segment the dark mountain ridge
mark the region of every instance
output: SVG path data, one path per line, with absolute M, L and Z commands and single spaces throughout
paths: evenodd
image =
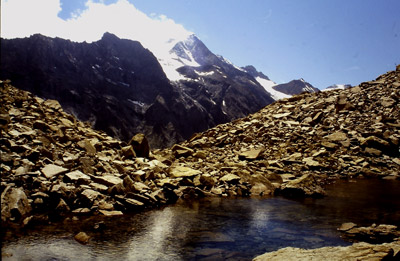
M 189 48 L 200 67 L 183 66 L 179 70 L 189 79 L 178 82 L 170 82 L 155 56 L 138 42 L 119 38 L 113 34 L 105 33 L 101 40 L 91 43 L 78 43 L 58 38 L 51 38 L 37 34 L 28 38 L 16 39 L 1 39 L 1 67 L 0 78 L 10 79 L 16 87 L 29 91 L 43 98 L 58 100 L 65 110 L 75 115 L 78 119 L 90 122 L 94 128 L 105 131 L 110 135 L 127 141 L 135 134 L 140 132 L 145 134 L 153 148 L 169 146 L 190 137 L 193 133 L 203 131 L 218 124 L 227 122 L 254 112 L 274 101 L 259 84 L 254 83 L 254 78 L 247 73 L 236 68 L 211 52 L 197 37 L 193 36 L 189 42 L 178 43 L 171 51 L 179 52 L 180 48 Z M 212 72 L 216 75 L 198 75 Z
M 196 116 L 196 120 L 191 120 L 189 113 L 190 108 L 195 106 L 192 100 L 186 100 L 183 106 L 181 96 L 170 83 L 154 55 L 138 42 L 120 39 L 114 35 L 106 33 L 101 40 L 91 43 L 77 43 L 58 38 L 54 39 L 40 35 L 35 35 L 29 38 L 8 40 L 2 39 L 1 77 L 11 79 L 14 84 L 20 88 L 31 91 L 36 94 L 47 99 L 54 99 L 59 100 L 62 106 L 81 120 L 88 121 L 95 127 L 123 140 L 129 140 L 136 132 L 143 132 L 147 134 L 151 143 L 154 147 L 169 145 L 179 140 L 189 137 L 193 132 L 202 130 L 207 123 L 202 112 L 197 108 L 192 108 L 190 113 Z M 160 117 L 157 112 L 161 113 L 164 104 L 168 104 L 168 112 L 173 109 L 174 113 Z M 170 133 L 168 137 L 162 134 L 166 132 Z

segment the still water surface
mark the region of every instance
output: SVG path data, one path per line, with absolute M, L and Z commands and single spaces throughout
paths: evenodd
M 358 180 L 354 182 L 337 182 L 327 188 L 328 196 L 322 199 L 312 199 L 294 200 L 277 197 L 265 199 L 246 199 L 210 198 L 188 203 L 183 203 L 138 214 L 101 219 L 97 217 L 59 223 L 36 228 L 13 238 L 7 238 L 2 245 L 2 260 L 228 260 L 250 260 L 257 255 L 289 246 L 308 248 L 327 246 L 348 245 L 349 243 L 341 239 L 337 229 L 343 222 L 353 222 L 360 225 L 383 224 L 391 224 L 400 225 L 400 181 Z M 75 241 L 73 236 L 83 230 L 92 237 L 87 245 L 82 245 Z M 105 227 L 103 231 L 97 232 L 92 228 L 100 221 L 104 221 Z

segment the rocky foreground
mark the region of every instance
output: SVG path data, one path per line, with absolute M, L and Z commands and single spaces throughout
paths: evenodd
M 353 88 L 310 94 L 306 93 L 276 102 L 249 116 L 211 129 L 169 149 L 150 151 L 146 138 L 139 133 L 128 143 L 114 139 L 65 113 L 57 101 L 41 99 L 11 86 L 9 82 L 1 82 L 1 137 L 0 141 L 1 163 L 1 204 L 2 226 L 17 225 L 23 226 L 67 215 L 116 215 L 175 202 L 179 199 L 208 196 L 265 196 L 279 194 L 290 196 L 323 196 L 323 182 L 340 178 L 354 178 L 359 177 L 393 179 L 400 179 L 400 65 L 396 71 L 391 71 L 370 82 L 365 82 Z
M 277 251 L 264 254 L 253 259 L 255 261 L 279 261 L 284 260 L 288 261 L 325 260 L 337 261 L 374 260 L 400 260 L 400 241 L 396 241 L 391 243 L 386 243 L 379 245 L 375 245 L 363 242 L 354 244 L 347 247 L 326 247 L 315 249 L 302 249 L 290 247 L 284 248 Z

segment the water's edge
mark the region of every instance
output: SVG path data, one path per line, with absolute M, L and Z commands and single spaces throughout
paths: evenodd
M 140 213 L 118 217 L 84 217 L 70 218 L 63 221 L 23 230 L 21 234 L 9 234 L 4 237 L 2 249 L 3 260 L 109 260 L 168 260 L 217 259 L 248 260 L 261 254 L 289 246 L 305 248 L 317 248 L 325 246 L 343 246 L 351 244 L 340 238 L 341 234 L 337 229 L 343 222 L 353 222 L 359 225 L 369 226 L 373 223 L 400 225 L 400 189 L 400 181 L 370 180 L 355 180 L 355 182 L 345 182 L 340 180 L 327 187 L 328 196 L 321 199 L 290 199 L 275 197 L 265 199 L 243 198 L 209 198 L 188 202 L 182 202 L 155 210 L 151 210 Z M 74 235 L 82 230 L 92 237 L 87 245 L 82 245 L 74 240 Z

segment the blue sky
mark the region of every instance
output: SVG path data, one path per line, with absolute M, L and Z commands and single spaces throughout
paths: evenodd
M 214 53 L 222 55 L 238 66 L 253 65 L 277 83 L 282 83 L 295 79 L 302 78 L 321 89 L 335 83 L 341 84 L 346 83 L 356 85 L 363 81 L 375 79 L 379 75 L 395 68 L 400 62 L 400 0 L 337 0 L 333 1 L 313 0 L 200 0 L 128 0 L 141 13 L 152 19 L 167 21 L 195 33 Z M 61 0 L 61 5 L 57 13 L 58 17 L 67 21 L 78 16 L 87 9 L 86 0 Z M 134 30 L 142 25 L 139 21 L 137 24 L 126 24 L 125 30 Z M 105 0 L 100 2 L 108 7 L 117 0 Z M 33 2 L 59 0 L 28 0 Z M 1 0 L 5 2 L 27 0 Z M 2 32 L 5 26 L 2 20 Z M 113 23 L 111 18 L 106 23 Z

